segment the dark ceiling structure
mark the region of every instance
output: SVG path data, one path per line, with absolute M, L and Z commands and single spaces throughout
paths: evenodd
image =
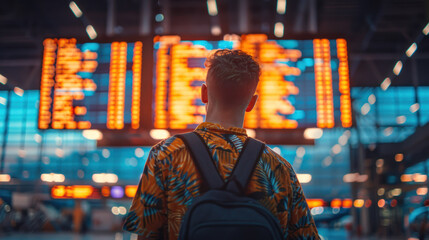
M 265 33 L 274 38 L 274 24 L 281 21 L 284 25 L 284 39 L 301 39 L 319 37 L 345 37 L 348 41 L 351 83 L 352 87 L 377 87 L 384 79 L 392 74 L 392 70 L 395 64 L 403 55 L 428 22 L 429 12 L 429 0 L 288 0 L 285 14 L 281 15 L 276 12 L 276 0 L 239 0 L 235 1 L 217 0 L 219 13 L 216 17 L 210 16 L 207 9 L 207 1 L 203 0 L 79 0 L 75 1 L 84 14 L 81 18 L 76 18 L 69 7 L 70 1 L 62 0 L 43 0 L 39 1 L 17 0 L 5 0 L 0 9 L 0 73 L 8 78 L 10 84 L 25 89 L 39 89 L 40 69 L 42 58 L 42 42 L 45 37 L 73 37 L 86 41 L 91 41 L 85 31 L 85 25 L 92 24 L 99 35 L 92 41 L 104 41 L 117 38 L 137 39 L 141 37 L 159 34 L 176 34 L 204 39 L 212 36 L 211 28 L 215 25 L 220 27 L 221 35 L 232 33 Z M 425 68 L 429 65 L 429 40 L 423 39 L 412 59 L 408 59 L 400 75 L 392 79 L 392 86 L 402 86 L 429 85 L 429 76 Z M 162 14 L 163 21 L 155 21 L 156 14 Z M 0 84 L 0 90 L 7 87 Z

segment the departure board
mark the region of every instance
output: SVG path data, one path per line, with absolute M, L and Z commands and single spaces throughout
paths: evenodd
M 125 42 L 121 41 L 109 43 L 78 43 L 76 39 L 44 39 L 44 47 L 40 93 L 39 116 L 39 129 L 88 129 L 92 128 L 101 129 L 123 129 L 129 126 L 133 129 L 139 128 L 140 124 L 142 49 L 143 44 L 139 41 L 133 42 Z
M 154 128 L 177 129 L 192 129 L 204 120 L 205 108 L 200 99 L 200 86 L 205 81 L 206 71 L 204 64 L 205 58 L 215 49 L 240 49 L 251 55 L 260 62 L 262 72 L 257 90 L 259 98 L 255 107 L 251 112 L 246 113 L 244 127 L 251 129 L 291 129 L 315 127 L 324 128 L 331 128 L 336 126 L 351 127 L 352 123 L 347 48 L 347 42 L 343 39 L 280 40 L 271 40 L 262 34 L 244 35 L 238 38 L 219 41 L 184 41 L 178 36 L 160 36 L 154 38 L 153 115 Z

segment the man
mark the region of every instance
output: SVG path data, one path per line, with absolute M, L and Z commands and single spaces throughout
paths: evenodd
M 240 152 L 247 137 L 246 130 L 242 128 L 245 112 L 251 111 L 255 105 L 258 96 L 254 95 L 259 81 L 260 67 L 250 56 L 240 50 L 218 50 L 205 62 L 208 69 L 206 84 L 202 84 L 201 93 L 202 102 L 206 104 L 206 121 L 198 126 L 195 130 L 204 140 L 210 150 L 217 169 L 226 182 L 235 165 Z M 193 199 L 200 195 L 202 181 L 189 152 L 181 139 L 174 136 L 159 143 L 152 148 L 141 178 L 138 189 L 124 224 L 124 229 L 139 235 L 139 239 L 168 239 L 172 240 L 178 238 L 182 220 Z M 279 155 L 267 147 L 263 152 L 254 170 L 253 175 L 246 188 L 247 195 L 257 200 L 279 219 L 285 239 L 319 239 L 318 233 L 306 202 L 301 186 L 291 165 Z

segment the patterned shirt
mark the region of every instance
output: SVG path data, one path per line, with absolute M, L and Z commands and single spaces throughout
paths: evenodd
M 135 196 L 133 200 L 124 224 L 124 229 L 137 234 L 144 239 L 177 239 L 183 218 L 188 208 L 192 203 L 193 199 L 200 195 L 201 179 L 191 156 L 182 140 L 173 136 L 155 145 L 151 150 L 146 164 Z M 302 188 L 292 167 L 288 162 L 270 148 L 266 147 L 254 170 L 253 174 L 246 188 L 246 195 L 257 200 L 279 219 L 285 239 L 320 239 L 315 225 L 304 196 Z M 216 166 L 223 179 L 227 181 L 234 167 L 240 152 L 247 137 L 245 129 L 233 127 L 226 129 L 218 124 L 203 122 L 195 130 L 205 141 L 211 153 Z

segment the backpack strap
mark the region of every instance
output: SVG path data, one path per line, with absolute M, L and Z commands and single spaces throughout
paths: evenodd
M 252 174 L 256 164 L 260 158 L 262 153 L 265 148 L 265 144 L 255 139 L 248 137 L 248 138 L 240 154 L 235 167 L 231 175 L 230 179 L 227 183 L 226 190 L 233 192 L 237 194 L 244 194 L 245 189 Z
M 176 136 L 181 138 L 190 152 L 199 172 L 203 179 L 203 182 L 207 185 L 208 189 L 220 189 L 224 187 L 225 183 L 218 171 L 215 165 L 209 150 L 203 139 L 202 139 L 200 135 L 194 132 L 188 132 L 190 133 L 180 134 Z

